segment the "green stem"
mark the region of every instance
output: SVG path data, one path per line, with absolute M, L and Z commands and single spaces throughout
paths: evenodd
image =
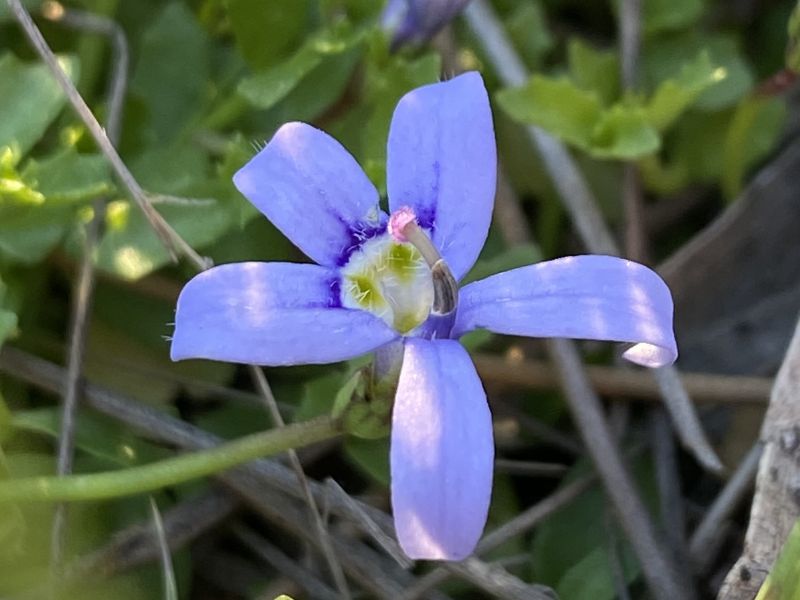
M 279 453 L 334 437 L 341 432 L 339 422 L 327 417 L 316 419 L 249 435 L 207 450 L 198 451 L 153 463 L 110 472 L 54 477 L 31 477 L 0 481 L 0 502 L 27 501 L 84 501 L 118 497 L 148 492 L 194 479 L 215 474 L 254 459 Z

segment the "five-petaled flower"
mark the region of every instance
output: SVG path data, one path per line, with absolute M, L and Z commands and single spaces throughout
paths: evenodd
M 403 354 L 392 417 L 390 455 L 392 503 L 398 539 L 409 557 L 456 560 L 471 554 L 483 530 L 490 502 L 494 456 L 491 416 L 482 384 L 467 352 L 457 339 L 477 327 L 503 334 L 619 341 L 631 344 L 623 356 L 636 363 L 653 367 L 673 362 L 677 354 L 672 328 L 672 299 L 666 285 L 652 270 L 630 261 L 606 256 L 574 256 L 514 269 L 456 289 L 454 284 L 472 267 L 486 239 L 491 218 L 496 179 L 496 150 L 489 100 L 480 75 L 474 72 L 413 90 L 401 99 L 393 115 L 388 142 L 387 180 L 389 216 L 380 208 L 378 192 L 343 146 L 323 132 L 301 122 L 282 125 L 267 146 L 235 175 L 235 184 L 244 195 L 316 264 L 254 262 L 222 265 L 198 275 L 184 287 L 178 302 L 172 359 L 201 358 L 269 365 L 339 362 L 372 351 L 401 347 Z

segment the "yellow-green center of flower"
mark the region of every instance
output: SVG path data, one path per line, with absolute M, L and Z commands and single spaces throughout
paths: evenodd
M 431 311 L 434 295 L 431 271 L 419 251 L 411 243 L 397 241 L 387 233 L 367 241 L 350 257 L 349 262 L 341 269 L 342 283 L 341 301 L 344 307 L 366 310 L 374 314 L 401 333 L 407 333 L 425 321 Z

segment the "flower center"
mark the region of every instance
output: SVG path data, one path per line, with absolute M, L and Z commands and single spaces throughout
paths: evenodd
M 433 304 L 434 290 L 431 271 L 422 255 L 412 244 L 397 240 L 388 232 L 364 242 L 361 248 L 352 254 L 347 264 L 341 270 L 342 282 L 341 300 L 344 307 L 366 310 L 374 314 L 401 333 L 408 333 L 426 320 Z

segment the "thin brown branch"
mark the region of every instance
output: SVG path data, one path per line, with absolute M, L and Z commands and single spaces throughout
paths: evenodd
M 617 246 L 605 223 L 586 181 L 563 144 L 539 128 L 531 126 L 526 129 L 531 141 L 538 150 L 547 171 L 582 240 L 590 251 L 598 254 L 619 255 Z M 514 50 L 494 11 L 485 0 L 473 0 L 465 11 L 466 19 L 501 80 L 508 86 L 519 86 L 524 84 L 527 78 L 525 66 Z M 714 471 L 722 470 L 722 465 L 704 434 L 695 410 L 684 389 L 674 368 L 668 367 L 656 370 L 655 376 L 682 443 L 688 448 L 705 468 Z
M 698 403 L 734 405 L 764 405 L 768 400 L 773 379 L 762 377 L 734 376 L 694 373 L 683 373 L 682 378 L 687 390 Z M 555 389 L 559 383 L 558 377 L 547 362 L 528 359 L 513 361 L 496 355 L 474 354 L 472 358 L 482 379 L 488 383 L 541 390 Z M 585 370 L 593 387 L 600 394 L 618 399 L 635 399 L 645 401 L 657 401 L 660 397 L 660 390 L 649 374 L 643 371 L 601 366 L 585 366 Z

